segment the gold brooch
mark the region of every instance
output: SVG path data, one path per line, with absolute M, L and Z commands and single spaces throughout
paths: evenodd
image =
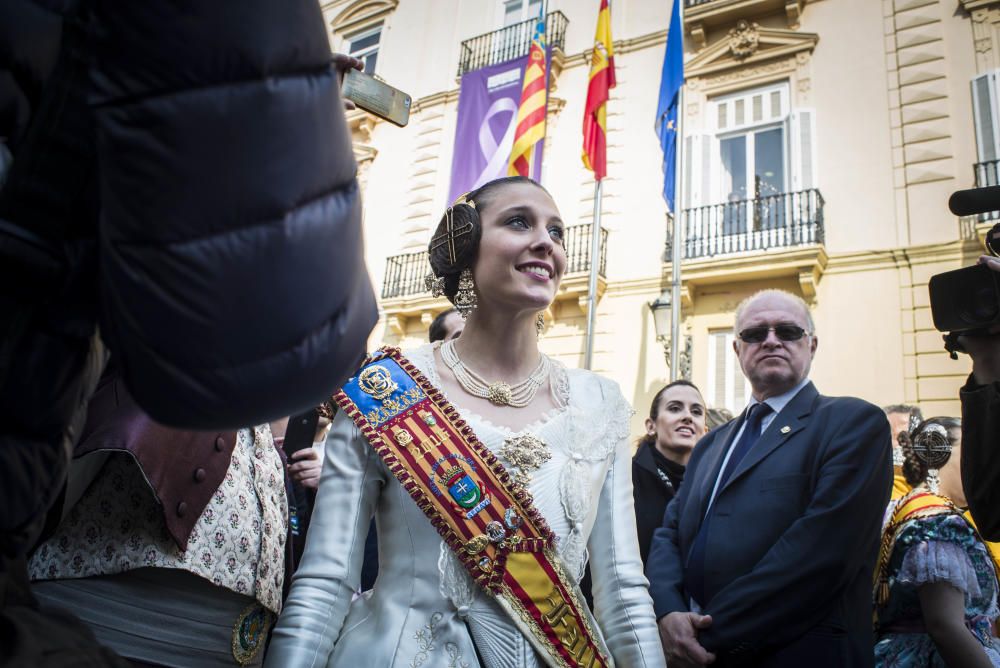
M 489 540 L 486 535 L 480 534 L 466 542 L 464 548 L 469 555 L 474 555 L 483 551 L 489 545 Z
M 497 453 L 518 471 L 512 474 L 515 481 L 526 488 L 532 480 L 532 473 L 551 458 L 551 454 L 545 442 L 531 434 L 526 433 L 505 440 L 503 445 Z

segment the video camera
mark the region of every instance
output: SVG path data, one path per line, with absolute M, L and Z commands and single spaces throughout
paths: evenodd
M 934 327 L 944 333 L 945 347 L 953 359 L 957 359 L 957 352 L 965 352 L 957 337 L 964 335 L 985 335 L 991 326 L 1000 324 L 1000 275 L 982 264 L 934 275 L 929 282 L 930 302 Z M 961 216 L 977 215 L 1000 210 L 1000 185 L 954 192 L 949 200 L 949 208 L 953 214 Z M 1000 223 L 996 223 L 987 234 L 985 239 L 986 251 L 995 256 L 1000 256 Z

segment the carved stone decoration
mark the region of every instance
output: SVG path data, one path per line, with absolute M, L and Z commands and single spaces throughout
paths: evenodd
M 975 51 L 978 53 L 986 53 L 990 51 L 992 47 L 992 41 L 989 37 L 975 40 Z
M 744 59 L 752 55 L 757 51 L 759 44 L 759 25 L 755 22 L 749 22 L 744 19 L 740 19 L 737 23 L 735 28 L 731 29 L 728 33 L 728 42 L 730 51 L 735 58 L 740 59 Z
M 789 28 L 796 29 L 800 26 L 799 20 L 802 8 L 799 0 L 788 0 L 785 5 L 785 9 Z
M 689 29 L 690 34 L 696 45 L 697 49 L 705 48 L 707 41 L 706 34 L 704 26 L 700 22 L 692 25 Z
M 766 78 L 776 74 L 786 73 L 791 75 L 795 70 L 794 64 L 790 58 L 785 60 L 764 64 L 757 67 L 749 67 L 706 78 L 707 88 L 711 90 L 735 82 L 750 84 L 757 78 Z
M 690 380 L 692 375 L 692 337 L 688 335 L 683 336 L 684 346 L 679 352 L 678 367 L 679 377 L 686 380 Z

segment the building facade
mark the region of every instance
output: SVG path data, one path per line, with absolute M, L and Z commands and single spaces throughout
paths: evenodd
M 947 199 L 953 190 L 997 183 L 1000 136 L 997 71 L 1000 66 L 1000 0 L 682 0 L 686 83 L 681 110 L 682 180 L 677 203 L 681 219 L 683 367 L 711 405 L 740 411 L 749 394 L 732 351 L 734 309 L 741 299 L 764 287 L 779 287 L 798 294 L 813 306 L 820 344 L 811 376 L 823 393 L 857 395 L 878 404 L 918 403 L 926 415 L 959 414 L 958 391 L 971 367 L 967 359 L 950 360 L 932 324 L 927 287 L 931 275 L 971 264 L 979 254 L 990 216 L 959 218 L 948 212 Z M 366 258 L 375 284 L 381 287 L 381 318 L 370 343 L 414 346 L 426 339 L 427 325 L 448 303 L 430 298 L 424 287 L 427 242 L 447 203 L 451 162 L 456 151 L 481 151 L 481 146 L 454 146 L 460 74 L 526 53 L 539 0 L 331 0 L 322 4 L 333 49 L 366 57 L 366 69 L 413 96 L 410 124 L 402 130 L 358 110 L 349 114 L 365 199 Z M 663 176 L 654 120 L 671 3 L 666 0 L 611 0 L 617 83 L 608 106 L 608 175 L 604 188 L 594 370 L 617 381 L 637 410 L 632 429 L 638 435 L 651 397 L 670 376 L 650 305 L 670 287 L 671 227 L 662 195 Z M 551 192 L 568 226 L 569 270 L 540 341 L 543 351 L 573 367 L 583 364 L 594 184 L 581 162 L 582 118 L 599 0 L 548 0 L 548 41 L 554 48 L 542 183 Z

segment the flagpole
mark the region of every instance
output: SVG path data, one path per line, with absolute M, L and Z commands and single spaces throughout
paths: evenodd
M 544 112 L 544 130 L 543 137 L 540 141 L 542 145 L 542 149 L 544 152 L 544 145 L 547 138 L 547 133 L 550 77 L 551 63 L 549 59 L 550 48 L 549 44 L 548 23 L 548 15 L 547 11 L 549 0 L 543 0 L 540 8 L 545 47 L 543 51 L 543 61 L 545 64 L 545 80 L 544 87 L 545 93 Z M 538 182 L 542 184 L 542 168 L 541 159 L 538 162 Z M 536 158 L 535 154 L 538 144 L 532 150 L 532 163 L 534 163 Z M 529 166 L 529 177 L 531 171 Z
M 677 124 L 675 146 L 675 167 L 674 210 L 672 214 L 671 275 L 671 326 L 670 349 L 670 381 L 678 380 L 681 376 L 679 367 L 680 353 L 681 290 L 682 230 L 681 202 L 683 194 L 680 188 L 683 144 L 684 112 L 684 85 L 683 82 L 678 92 Z M 684 33 L 683 14 L 683 0 L 679 0 L 676 4 L 679 13 L 681 42 L 681 58 L 683 63 L 683 37 Z
M 592 363 L 596 316 L 596 306 L 597 284 L 600 254 L 600 246 L 602 187 L 602 180 L 595 180 L 594 210 L 591 234 L 590 257 L 590 269 L 588 291 L 588 315 L 586 345 L 584 368 L 588 370 L 592 369 Z

